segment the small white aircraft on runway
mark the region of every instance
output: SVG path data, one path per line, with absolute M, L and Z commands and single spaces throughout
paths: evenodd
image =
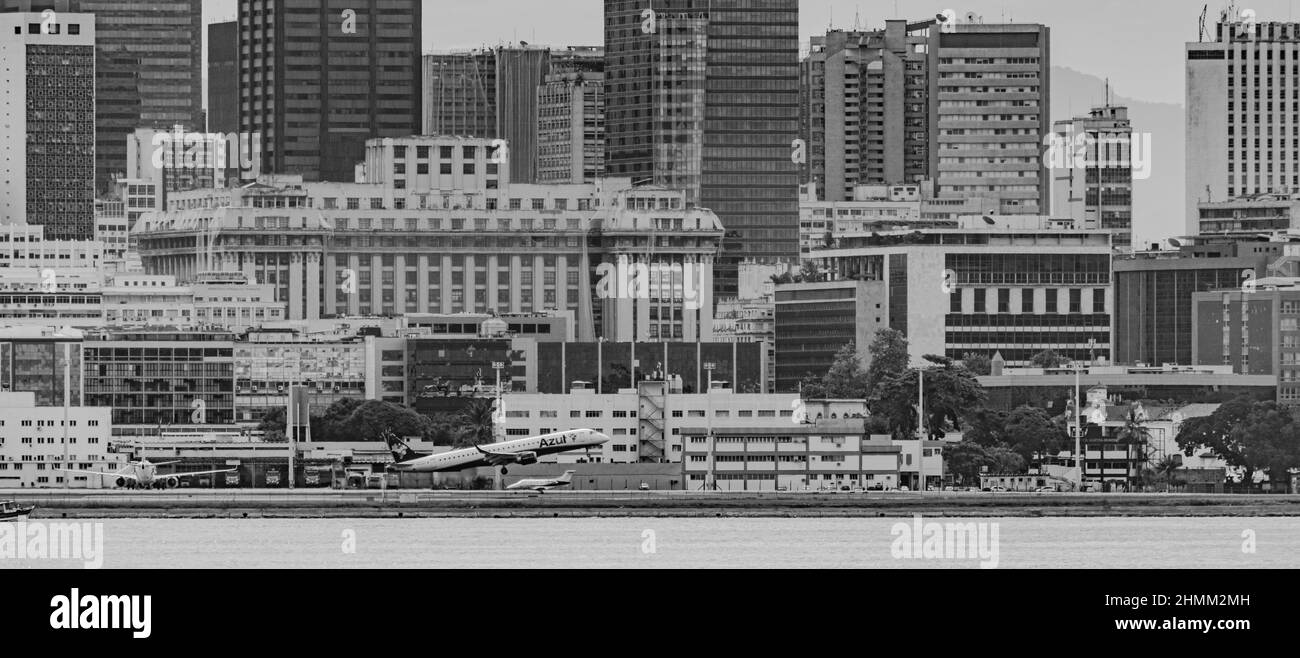
M 111 479 L 115 487 L 130 489 L 162 489 L 179 487 L 181 478 L 209 474 L 233 472 L 238 469 L 228 469 L 192 472 L 184 472 L 162 475 L 157 472 L 157 467 L 179 463 L 175 462 L 152 463 L 146 459 L 136 462 L 130 462 L 122 469 L 114 473 L 95 471 L 64 469 L 53 469 L 60 472 L 97 476 L 102 478 Z
M 534 490 L 540 493 L 544 493 L 548 489 L 560 487 L 570 486 L 575 470 L 567 470 L 559 478 L 540 478 L 522 479 L 505 488 L 508 490 Z

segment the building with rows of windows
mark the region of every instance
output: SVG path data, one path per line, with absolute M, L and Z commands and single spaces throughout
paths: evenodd
M 602 179 L 590 184 L 513 185 L 494 158 L 509 157 L 492 140 L 440 136 L 371 140 L 360 183 L 305 183 L 296 177 L 264 177 L 242 188 L 193 191 L 171 195 L 166 213 L 142 216 L 133 231 L 148 273 L 172 275 L 184 284 L 209 271 L 243 272 L 250 281 L 271 286 L 288 307 L 288 320 L 354 316 L 395 316 L 411 313 L 531 313 L 555 310 L 575 313 L 578 340 L 707 340 L 712 332 L 712 264 L 724 231 L 712 211 L 688 208 L 684 192 L 655 187 L 635 187 L 630 179 Z

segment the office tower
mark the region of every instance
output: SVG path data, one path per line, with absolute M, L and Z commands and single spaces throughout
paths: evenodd
M 124 176 L 126 155 L 126 136 L 139 127 L 168 128 L 179 123 L 190 130 L 202 129 L 202 10 L 200 0 L 0 0 L 0 11 L 22 11 L 40 14 L 45 10 L 54 10 L 56 19 L 63 12 L 94 14 L 96 27 L 96 141 L 95 185 L 97 193 L 103 195 L 112 192 L 114 178 Z
M 36 13 L 0 13 L 0 123 L 5 129 L 0 132 L 0 223 L 41 225 L 48 240 L 92 240 L 95 234 L 95 46 L 96 34 L 94 17 L 87 14 L 61 13 L 56 24 Z
M 915 183 L 930 177 L 930 85 L 928 48 L 932 40 L 932 21 L 917 23 L 890 19 L 883 30 L 863 31 L 832 30 L 812 40 L 807 58 L 801 63 L 803 96 L 801 109 L 806 122 L 802 135 L 808 145 L 807 182 L 815 183 L 821 199 L 828 201 L 852 201 L 854 185 Z
M 536 183 L 590 183 L 604 175 L 604 95 L 603 50 L 596 48 L 571 48 L 566 52 L 553 54 L 550 72 L 538 91 Z
M 497 136 L 507 141 L 511 181 L 530 183 L 536 180 L 538 92 L 550 69 L 551 52 L 544 48 L 521 46 L 501 48 L 496 51 L 497 115 Z
M 1050 77 L 1050 28 L 1036 24 L 983 24 L 978 16 L 968 15 L 966 19 L 938 31 L 937 46 L 931 50 L 931 75 L 935 81 L 935 101 L 932 105 L 932 160 L 938 198 L 984 197 L 997 202 L 999 214 L 1039 214 L 1049 212 L 1050 181 L 1042 157 L 1044 142 L 1051 130 L 1049 101 Z
M 799 168 L 792 155 L 799 128 L 798 0 L 772 0 L 761 4 L 743 0 L 669 0 L 655 3 L 653 21 L 642 18 L 647 5 L 634 0 L 605 0 L 606 90 L 606 170 L 608 174 L 687 190 L 689 201 L 716 212 L 727 231 L 722 252 L 715 266 L 715 296 L 736 296 L 739 263 L 746 259 L 764 262 L 798 259 Z
M 422 134 L 493 138 L 497 137 L 496 114 L 496 56 L 492 49 L 424 55 L 423 68 Z
M 1123 249 L 1132 249 L 1132 199 L 1135 157 L 1149 157 L 1149 152 L 1141 142 L 1136 143 L 1126 107 L 1107 106 L 1092 109 L 1088 115 L 1054 123 L 1055 149 L 1050 148 L 1048 157 L 1053 179 L 1053 217 L 1074 219 L 1078 225 L 1115 231 L 1115 247 Z M 1056 152 L 1063 156 L 1052 161 Z
M 1300 23 L 1258 22 L 1245 23 L 1224 13 L 1214 28 L 1214 40 L 1186 44 L 1186 216 L 1188 236 L 1198 234 L 1198 204 L 1223 202 L 1231 199 L 1265 193 L 1289 193 L 1300 188 L 1300 103 L 1292 92 L 1300 54 Z
M 365 159 L 365 142 L 372 137 L 412 136 L 420 127 L 421 24 L 423 3 L 418 0 L 360 0 L 335 7 L 305 0 L 240 0 L 240 131 L 261 138 L 260 169 L 264 172 L 302 176 L 307 181 L 353 182 L 356 166 Z
M 207 81 L 208 96 L 207 113 L 207 131 L 213 133 L 227 134 L 239 132 L 239 91 L 238 22 L 231 21 L 209 24 L 207 34 L 207 50 L 208 54 Z

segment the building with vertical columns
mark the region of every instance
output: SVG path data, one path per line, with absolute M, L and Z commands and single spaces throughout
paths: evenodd
M 483 138 L 497 138 L 497 114 L 496 61 L 495 50 L 477 50 L 427 54 L 422 57 L 422 135 L 460 135 Z
M 95 237 L 96 41 L 95 18 L 88 14 L 61 13 L 58 24 L 49 22 L 39 11 L 35 13 L 0 13 L 0 123 L 4 128 L 0 133 L 0 224 L 42 225 L 48 238 L 66 240 L 91 240 Z
M 634 187 L 629 179 L 601 179 L 589 185 L 511 185 L 502 167 L 492 162 L 492 140 L 440 136 L 371 141 L 362 184 L 306 183 L 299 178 L 269 176 L 238 189 L 192 191 L 171 195 L 166 212 L 142 217 L 135 226 L 142 262 L 149 273 L 174 275 L 182 284 L 207 271 L 241 271 L 252 281 L 274 287 L 277 300 L 288 303 L 288 320 L 364 315 L 395 316 L 410 313 L 527 313 L 554 310 L 575 312 L 578 340 L 705 339 L 712 332 L 711 267 L 724 231 L 715 215 L 704 209 L 687 209 L 684 192 L 654 187 Z M 672 285 L 641 285 L 640 271 L 668 268 Z
M 537 162 L 536 179 L 538 183 L 589 183 L 604 175 L 604 95 L 603 50 L 592 48 L 572 48 L 566 53 L 553 53 L 551 69 L 538 91 L 536 158 Z

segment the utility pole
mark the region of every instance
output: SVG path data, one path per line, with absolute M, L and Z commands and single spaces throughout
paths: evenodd
M 64 342 L 64 383 L 63 406 L 63 468 L 70 469 L 69 460 L 69 440 L 68 433 L 70 397 L 71 391 L 70 378 L 71 364 L 70 360 L 71 350 L 71 342 Z M 71 478 L 65 473 L 63 478 L 65 490 L 70 488 Z
M 924 376 L 925 368 L 922 366 L 917 368 L 918 376 L 918 429 L 919 439 L 918 462 L 918 475 L 919 479 L 918 490 L 922 492 L 926 491 L 924 461 L 925 451 L 924 444 L 928 437 L 926 430 L 926 417 L 924 405 Z
M 1074 422 L 1075 446 L 1075 464 L 1077 472 L 1079 492 L 1083 490 L 1084 476 L 1081 445 L 1081 437 L 1082 433 L 1081 418 L 1082 408 L 1081 410 L 1080 389 L 1081 388 L 1080 379 L 1081 369 L 1076 361 L 1074 364 L 1075 375 Z
M 712 433 L 712 400 L 711 396 L 712 374 L 718 365 L 714 362 L 710 361 L 703 363 L 708 379 L 706 386 L 706 432 L 708 444 L 708 473 L 706 477 L 706 489 L 712 491 L 717 489 L 716 476 L 714 437 Z

